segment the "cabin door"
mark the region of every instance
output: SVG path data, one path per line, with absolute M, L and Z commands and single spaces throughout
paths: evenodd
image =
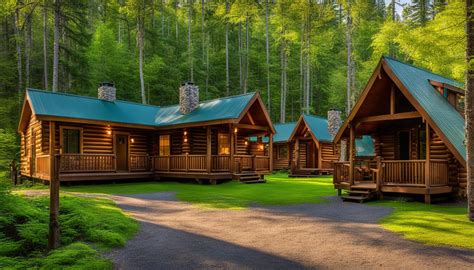
M 398 134 L 398 152 L 399 156 L 398 159 L 401 160 L 409 160 L 410 158 L 410 132 L 408 131 L 400 131 Z
M 309 141 L 307 145 L 307 163 L 306 167 L 309 168 L 315 168 L 315 155 L 316 151 L 315 150 L 314 143 L 311 141 Z
M 116 135 L 115 144 L 115 150 L 116 158 L 117 170 L 120 171 L 128 170 L 128 135 Z

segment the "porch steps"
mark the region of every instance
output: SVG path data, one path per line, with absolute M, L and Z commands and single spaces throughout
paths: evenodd
M 345 201 L 350 201 L 362 203 L 369 200 L 373 199 L 375 197 L 375 193 L 374 190 L 370 189 L 353 189 L 347 191 L 347 195 L 345 195 L 341 196 L 342 200 Z
M 234 174 L 234 179 L 236 179 L 240 181 L 241 183 L 250 184 L 262 183 L 266 183 L 266 180 L 262 179 L 261 178 L 257 173 L 253 172 L 246 172 L 248 173 Z

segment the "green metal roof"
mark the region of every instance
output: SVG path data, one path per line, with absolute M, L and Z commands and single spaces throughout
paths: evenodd
M 324 142 L 328 142 L 332 143 L 333 138 L 330 134 L 328 130 L 328 122 L 326 118 L 321 117 L 312 115 L 304 114 L 303 113 L 303 117 L 308 126 L 310 130 L 314 135 L 318 141 Z
M 239 117 L 242 112 L 257 93 L 251 93 L 235 96 L 221 98 L 207 101 L 200 103 L 199 107 L 187 114 L 181 114 L 179 110 L 179 105 L 165 107 L 161 107 L 156 116 L 155 120 L 156 126 L 165 126 L 209 121 L 227 119 L 234 119 Z
M 462 88 L 462 84 L 458 82 L 411 65 L 388 57 L 384 57 L 388 65 L 397 77 L 430 117 L 460 154 L 466 161 L 466 151 L 464 143 L 465 134 L 464 125 L 464 119 L 454 107 L 437 91 L 436 92 L 428 80 L 432 80 Z
M 121 101 L 110 102 L 95 98 L 74 95 L 62 93 L 44 91 L 33 89 L 28 89 L 27 92 L 34 112 L 38 115 L 60 117 L 93 120 L 121 123 L 153 126 L 155 124 L 154 120 L 161 107 Z
M 369 135 L 363 135 L 362 138 L 358 139 L 355 140 L 356 156 L 361 157 L 370 157 L 375 156 L 375 151 L 374 142 L 371 136 Z
M 27 89 L 28 95 L 31 101 L 31 105 L 34 111 L 38 115 L 93 120 L 130 124 L 153 126 L 168 126 L 198 122 L 238 118 L 250 101 L 256 94 L 254 93 L 211 100 L 200 103 L 199 107 L 189 114 L 181 114 L 179 110 L 179 105 L 164 107 L 155 106 L 116 100 L 117 101 L 111 102 L 95 98 L 33 89 Z
M 287 142 L 293 131 L 295 127 L 296 123 L 297 122 L 291 122 L 289 123 L 283 123 L 275 124 L 274 127 L 276 132 L 273 138 L 273 142 L 276 143 Z

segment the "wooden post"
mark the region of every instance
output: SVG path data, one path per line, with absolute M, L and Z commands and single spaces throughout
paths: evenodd
M 300 164 L 299 160 L 300 156 L 299 151 L 299 140 L 297 137 L 295 144 L 295 169 L 298 170 L 299 168 L 299 162 Z M 295 173 L 294 171 L 293 173 Z
M 211 141 L 212 137 L 211 136 L 211 130 L 210 126 L 207 126 L 206 134 L 207 150 L 206 155 L 207 153 L 206 163 L 207 161 L 207 173 L 211 173 L 211 166 L 212 162 L 211 151 L 211 145 L 212 147 Z
M 318 153 L 317 160 L 317 165 L 319 170 L 323 169 L 322 166 L 322 150 L 321 143 L 319 142 L 313 146 L 316 148 L 317 148 Z
M 352 122 L 350 125 L 350 134 L 349 153 L 349 160 L 350 164 L 349 171 L 349 181 L 351 186 L 354 185 L 354 152 L 355 132 L 355 126 Z
M 50 209 L 49 232 L 48 246 L 49 250 L 58 248 L 60 244 L 60 235 L 58 219 L 59 213 L 59 192 L 60 186 L 58 174 L 59 164 L 58 160 L 55 156 L 55 122 L 50 121 L 49 126 L 49 143 L 50 165 Z
M 273 170 L 273 135 L 271 132 L 269 135 L 268 156 L 269 156 L 269 171 L 272 172 Z
M 190 171 L 189 170 L 189 154 L 187 151 L 185 154 L 185 164 L 186 172 Z
M 234 146 L 235 137 L 234 139 L 235 134 L 233 125 L 229 124 L 229 128 L 230 144 L 230 171 L 232 172 L 234 171 L 233 166 L 234 168 L 234 150 L 235 144 Z
M 381 192 L 381 188 L 382 184 L 381 182 L 382 178 L 382 167 L 381 158 L 382 157 L 378 156 L 376 158 L 377 165 L 376 178 L 376 186 L 377 192 Z
M 391 84 L 390 101 L 390 114 L 395 114 L 395 87 L 393 83 Z
M 431 203 L 430 188 L 431 183 L 430 164 L 430 145 L 431 139 L 429 122 L 425 121 L 426 123 L 426 148 L 425 169 L 425 183 L 428 194 L 425 194 L 425 203 L 429 204 Z

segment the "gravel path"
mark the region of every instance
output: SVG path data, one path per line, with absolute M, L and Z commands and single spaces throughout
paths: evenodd
M 363 269 L 383 268 L 398 269 L 473 269 L 474 261 L 474 251 L 449 248 L 432 247 L 403 239 L 395 234 L 382 229 L 376 222 L 380 218 L 390 213 L 392 209 L 352 203 L 341 203 L 338 198 L 331 198 L 332 203 L 321 205 L 313 204 L 289 206 L 255 207 L 245 210 L 212 210 L 199 208 L 187 203 L 177 201 L 173 193 L 151 193 L 138 195 L 112 196 L 116 202 L 140 222 L 140 232 L 121 249 L 115 250 L 106 255 L 114 261 L 117 269 L 288 269 L 321 268 L 338 269 L 342 268 Z

